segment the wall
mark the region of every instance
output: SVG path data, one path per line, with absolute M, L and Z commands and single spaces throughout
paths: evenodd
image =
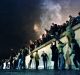
M 41 47 L 41 48 L 35 49 L 38 50 L 39 56 L 40 56 L 40 60 L 39 60 L 39 69 L 42 69 L 43 68 L 43 62 L 42 61 L 41 55 L 44 50 L 48 55 L 49 59 L 48 59 L 48 67 L 49 69 L 53 69 L 53 66 L 54 66 L 54 62 L 51 61 L 51 57 L 53 56 L 51 54 L 52 54 L 51 49 L 50 49 L 50 44 L 53 40 L 49 41 L 47 44 L 47 45 L 45 44 L 43 45 L 44 47 Z M 80 27 L 80 24 L 78 26 L 79 26 L 78 28 L 79 28 L 79 29 L 75 30 L 75 33 L 76 34 L 75 37 L 78 40 L 78 42 L 80 44 L 79 42 L 80 42 L 80 28 L 79 27 Z M 28 67 L 28 64 L 30 60 L 30 55 L 26 56 L 26 60 L 25 61 L 26 62 L 26 68 Z M 63 43 L 67 43 L 67 40 L 65 36 L 61 38 L 61 40 Z M 34 69 L 35 68 L 35 65 L 34 66 L 35 62 L 33 58 L 33 61 L 31 65 L 31 69 Z M 63 50 L 64 50 L 64 57 L 66 53 L 66 50 L 67 50 L 68 46 L 66 45 Z M 73 55 L 71 56 L 71 60 L 73 60 Z M 72 61 L 72 65 L 74 65 Z M 34 55 L 35 55 L 35 52 L 34 52 Z M 66 68 L 67 68 L 67 65 Z M 76 29 L 76 28 L 75 28 Z M 46 45 L 46 46 L 45 45 Z M 71 51 L 71 50 L 70 50 Z M 73 67 L 74 68 L 74 67 Z

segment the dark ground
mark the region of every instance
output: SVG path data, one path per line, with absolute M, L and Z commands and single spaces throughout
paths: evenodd
M 72 70 L 65 70 L 61 71 L 47 70 L 37 70 L 39 71 L 33 70 L 0 70 L 0 75 L 80 75 L 80 71 Z

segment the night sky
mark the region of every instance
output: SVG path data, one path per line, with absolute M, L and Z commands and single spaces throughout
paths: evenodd
M 48 14 L 49 18 L 55 22 L 55 18 L 57 18 L 61 20 L 59 23 L 62 22 L 62 23 L 65 22 L 70 14 L 73 16 L 77 16 L 77 14 L 80 10 L 80 0 L 0 0 L 0 58 L 4 58 L 9 57 L 11 47 L 12 49 L 13 47 L 15 53 L 19 48 L 24 46 L 24 45 L 26 41 L 28 45 L 30 39 L 34 40 L 38 38 L 39 36 L 39 34 L 37 34 L 41 32 L 37 32 L 34 29 L 34 25 L 37 24 L 41 31 L 44 28 L 48 28 L 50 27 L 47 27 L 51 25 L 46 25 L 45 21 L 44 20 L 48 21 L 45 18 L 47 17 L 43 15 L 46 14 Z M 49 8 L 51 7 L 47 5 L 48 1 L 52 3 L 52 7 L 56 7 L 54 10 Z M 55 16 L 51 18 L 49 13 L 47 13 L 48 10 L 49 12 L 50 10 L 50 13 L 53 13 L 58 16 L 57 17 Z M 52 10 L 54 11 L 56 10 L 56 12 L 52 12 Z M 59 8 L 59 12 L 57 9 L 56 8 Z M 48 7 L 48 9 L 46 10 L 46 7 Z M 49 21 L 51 22 L 53 21 Z

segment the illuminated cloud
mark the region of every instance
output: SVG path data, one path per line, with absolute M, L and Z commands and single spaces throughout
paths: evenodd
M 41 22 L 42 29 L 43 28 L 49 29 L 52 23 L 53 22 L 60 25 L 61 23 L 62 25 L 62 19 L 61 10 L 62 8 L 60 4 L 59 3 L 55 3 L 51 0 L 44 0 L 43 5 L 41 8 L 43 11 L 42 15 L 40 16 Z

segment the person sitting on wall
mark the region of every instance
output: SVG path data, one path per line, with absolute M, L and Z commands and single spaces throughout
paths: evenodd
M 76 20 L 76 24 L 80 23 L 80 12 L 79 12 L 77 17 L 75 18 Z
M 29 49 L 30 47 L 30 52 L 32 52 L 35 48 L 34 42 L 31 40 L 30 39 L 30 44 Z
M 43 44 L 47 42 L 46 34 L 43 34 L 42 37 Z
M 69 23 L 71 24 L 71 28 L 72 27 L 76 24 L 75 17 L 72 17 L 70 14 L 69 17 Z

